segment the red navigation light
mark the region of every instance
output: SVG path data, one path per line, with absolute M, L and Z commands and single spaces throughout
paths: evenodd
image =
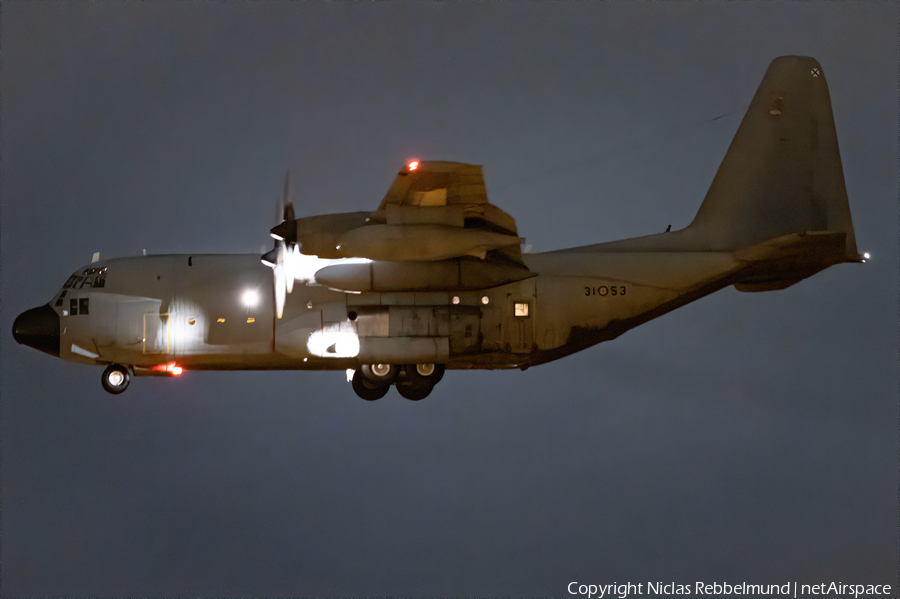
M 415 160 L 408 162 L 408 170 L 412 171 L 416 170 L 419 164 L 419 161 Z

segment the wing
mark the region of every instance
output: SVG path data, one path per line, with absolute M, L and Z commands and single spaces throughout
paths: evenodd
M 519 239 L 514 219 L 488 201 L 480 166 L 453 162 L 413 162 L 399 172 L 377 211 L 317 216 L 297 220 L 297 229 L 302 253 L 323 258 L 367 258 L 373 262 L 365 264 L 336 264 L 323 267 L 315 273 L 315 280 L 320 284 L 347 291 L 439 291 L 481 289 L 535 276 L 522 261 Z
M 377 210 L 377 220 L 392 225 L 434 224 L 460 228 L 468 235 L 478 232 L 518 238 L 515 220 L 502 210 L 488 201 L 480 165 L 441 161 L 412 162 L 398 174 Z M 509 245 L 495 247 L 503 241 L 498 236 L 488 251 L 496 258 L 509 260 L 522 265 L 521 251 L 517 240 Z M 478 256 L 485 259 L 486 253 Z

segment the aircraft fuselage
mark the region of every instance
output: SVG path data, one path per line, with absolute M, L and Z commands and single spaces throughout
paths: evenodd
M 255 255 L 166 255 L 114 259 L 91 264 L 74 274 L 71 286 L 60 291 L 49 304 L 59 317 L 59 358 L 88 363 L 119 363 L 134 366 L 138 372 L 173 361 L 186 370 L 295 369 L 324 370 L 355 368 L 373 351 L 381 361 L 390 353 L 401 363 L 441 362 L 448 368 L 521 368 L 555 359 L 618 335 L 658 314 L 661 305 L 675 307 L 728 284 L 721 279 L 741 265 L 730 252 L 668 253 L 579 253 L 577 249 L 526 256 L 527 265 L 537 276 L 491 288 L 471 291 L 379 292 L 347 293 L 299 283 L 287 298 L 282 320 L 275 317 L 271 272 Z M 94 285 L 103 273 L 102 287 Z

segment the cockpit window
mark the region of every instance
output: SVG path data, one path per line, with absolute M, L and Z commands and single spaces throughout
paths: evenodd
M 106 267 L 96 267 L 94 268 L 85 269 L 81 275 L 85 276 L 85 281 L 82 286 L 85 286 L 97 288 L 101 288 L 105 286 L 105 280 L 107 269 Z
M 69 316 L 85 315 L 89 315 L 89 298 L 71 298 L 69 305 Z
M 105 287 L 105 283 L 107 268 L 104 267 L 85 268 L 80 275 L 76 274 L 72 275 L 66 283 L 65 288 L 73 287 L 74 288 L 100 288 Z
M 56 307 L 61 307 L 69 289 L 94 288 L 101 288 L 105 287 L 107 267 L 90 267 L 83 270 L 80 274 L 76 273 L 70 276 L 64 285 L 62 290 L 55 303 Z M 75 299 L 73 299 L 70 306 L 70 314 L 75 315 L 79 313 L 83 314 L 87 314 L 87 300 L 82 300 L 85 302 L 82 306 L 78 306 Z

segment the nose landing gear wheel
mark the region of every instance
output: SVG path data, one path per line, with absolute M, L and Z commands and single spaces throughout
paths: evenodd
M 128 370 L 123 366 L 116 364 L 110 364 L 104 371 L 101 378 L 102 387 L 109 393 L 114 394 L 120 394 L 126 390 L 131 380 L 131 376 Z
M 400 395 L 405 398 L 412 401 L 418 401 L 428 396 L 433 389 L 433 385 L 425 384 L 420 384 L 408 382 L 401 382 L 396 385 L 397 390 Z
M 352 377 L 351 385 L 356 394 L 363 399 L 369 401 L 374 401 L 383 397 L 388 391 L 390 387 L 390 383 L 377 383 L 369 381 L 362 373 L 361 371 L 357 370 Z

